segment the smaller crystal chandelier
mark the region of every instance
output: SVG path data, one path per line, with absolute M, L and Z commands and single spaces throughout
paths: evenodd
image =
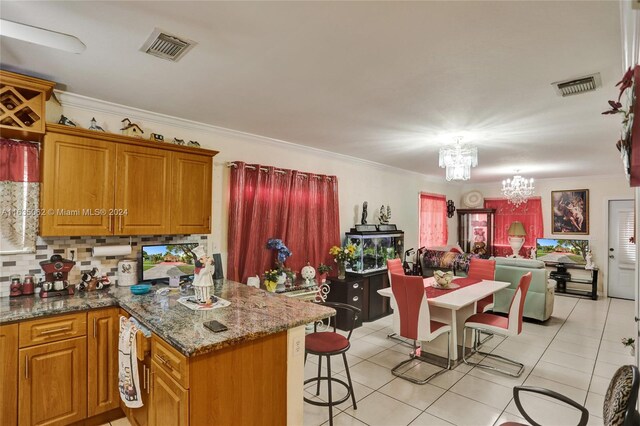
M 534 192 L 534 179 L 532 178 L 528 180 L 517 174 L 512 179 L 502 180 L 502 192 L 509 202 L 517 207 L 523 203 L 527 202 L 528 198 L 532 196 Z
M 476 167 L 478 163 L 477 158 L 477 147 L 460 143 L 463 139 L 457 136 L 455 145 L 451 146 L 441 147 L 439 151 L 439 167 L 446 168 L 446 181 L 457 180 L 469 180 L 471 167 Z

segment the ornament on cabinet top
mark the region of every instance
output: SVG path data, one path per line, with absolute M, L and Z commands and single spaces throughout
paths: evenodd
M 58 123 L 59 124 L 67 126 L 76 127 L 78 126 L 71 120 L 65 116 L 63 115 L 62 114 L 59 120 Z
M 155 133 L 151 133 L 150 136 L 150 140 L 157 142 L 164 142 L 164 136 L 160 134 Z
M 105 131 L 102 127 L 98 125 L 96 120 L 95 117 L 93 117 L 90 122 L 90 127 L 87 129 L 91 130 L 105 132 Z
M 174 137 L 172 144 L 173 143 L 179 145 L 185 145 L 185 141 L 183 139 L 179 139 Z
M 187 146 L 196 147 L 200 147 L 200 146 L 199 142 L 195 141 L 191 141 L 191 139 L 187 144 Z
M 142 138 L 143 131 L 138 124 L 131 122 L 129 118 L 122 119 L 123 127 L 121 130 L 123 135 L 128 136 Z
M 391 217 L 391 209 L 388 205 L 385 212 L 385 207 L 386 206 L 382 205 L 379 212 L 379 217 L 378 217 L 380 225 L 381 224 L 388 224 Z

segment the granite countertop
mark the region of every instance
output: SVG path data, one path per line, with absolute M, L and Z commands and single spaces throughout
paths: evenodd
M 83 293 L 70 297 L 47 300 L 34 297 L 0 298 L 0 324 L 26 320 L 46 316 L 113 306 L 118 306 L 127 311 L 141 323 L 186 356 L 196 356 L 236 344 L 279 332 L 335 315 L 334 309 L 261 290 L 231 281 L 224 281 L 215 286 L 215 295 L 232 302 L 230 306 L 206 311 L 194 311 L 180 304 L 177 300 L 181 295 L 176 290 L 167 295 L 156 295 L 155 290 L 166 286 L 156 286 L 149 294 L 136 296 L 126 287 L 120 288 L 116 287 L 104 292 L 98 291 Z M 217 320 L 228 327 L 227 331 L 215 333 L 204 327 L 203 322 Z

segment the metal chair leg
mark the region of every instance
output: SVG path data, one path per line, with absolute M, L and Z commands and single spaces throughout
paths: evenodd
M 343 353 L 343 359 L 346 373 L 350 389 L 351 396 L 354 410 L 355 409 L 357 409 L 356 399 L 355 398 L 353 386 L 351 378 L 348 364 L 346 356 L 346 353 Z
M 497 359 L 511 365 L 518 367 L 518 371 L 514 373 L 500 368 L 478 362 L 478 363 L 468 361 L 466 355 L 466 339 L 467 327 L 465 326 L 463 330 L 463 344 L 462 353 L 463 361 L 465 364 L 474 366 L 480 368 L 495 371 L 499 373 L 513 377 L 520 377 L 524 370 L 524 364 L 518 362 L 514 360 L 495 354 L 479 351 L 478 346 L 479 335 L 480 329 L 472 328 L 474 332 L 473 347 L 473 351 L 469 354 L 472 355 L 475 353 L 482 355 L 489 358 Z
M 414 341 L 413 347 L 414 351 L 410 354 L 410 358 L 400 363 L 394 367 L 391 371 L 393 375 L 414 383 L 419 384 L 425 384 L 434 378 L 447 371 L 451 369 L 451 332 L 447 332 L 448 338 L 447 364 L 446 368 L 443 367 L 442 369 L 424 379 L 420 380 L 407 375 L 403 373 L 399 373 L 398 370 L 405 365 L 413 360 L 417 359 L 423 362 L 427 362 L 427 360 L 420 356 L 416 355 L 417 347 L 417 342 Z
M 321 377 L 321 371 L 322 357 L 320 354 L 319 358 L 318 367 L 318 372 L 317 377 Z M 320 381 L 319 379 L 317 383 L 316 396 L 319 396 L 320 392 Z
M 333 426 L 333 408 L 332 389 L 331 366 L 330 356 L 327 356 L 327 373 L 328 381 L 327 379 L 328 391 L 329 416 L 329 426 Z

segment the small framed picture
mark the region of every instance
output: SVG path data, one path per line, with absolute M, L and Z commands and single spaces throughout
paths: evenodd
M 589 189 L 580 189 L 578 190 L 571 190 L 551 191 L 551 197 L 552 219 L 552 234 L 583 235 L 589 235 Z

